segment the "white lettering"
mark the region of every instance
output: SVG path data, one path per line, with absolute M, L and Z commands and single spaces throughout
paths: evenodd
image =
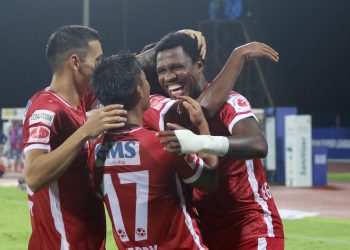
M 140 247 L 130 247 L 125 250 L 157 250 L 157 245 L 152 245 L 154 246 Z
M 51 111 L 47 110 L 36 110 L 31 116 L 29 120 L 29 125 L 31 125 L 37 123 L 42 123 L 46 125 L 51 126 L 54 119 L 54 117 L 55 113 Z
M 140 142 L 136 141 L 119 141 L 114 143 L 108 142 L 104 142 L 106 143 L 96 145 L 95 152 L 96 166 L 101 167 L 105 166 L 107 167 L 111 166 L 140 165 L 140 154 L 139 152 Z
M 271 193 L 268 185 L 266 181 L 262 186 L 260 190 L 264 200 L 267 200 L 272 198 L 272 194 Z
M 329 148 L 347 149 L 350 149 L 350 139 L 314 139 L 313 142 L 313 146 L 325 146 Z

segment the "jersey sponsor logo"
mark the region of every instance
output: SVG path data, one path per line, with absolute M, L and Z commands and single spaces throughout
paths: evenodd
M 264 182 L 264 183 L 261 188 L 260 190 L 261 194 L 261 195 L 263 198 L 263 199 L 267 201 L 268 199 L 272 199 L 272 195 L 268 184 L 266 183 L 268 182 Z
M 236 95 L 234 96 L 230 96 L 228 102 L 233 106 L 237 113 L 239 113 L 249 111 L 251 110 L 251 107 L 247 99 L 244 97 L 240 95 Z
M 31 116 L 29 120 L 29 125 L 35 124 L 38 123 L 42 123 L 46 125 L 51 126 L 54 118 L 55 113 L 51 111 L 47 110 L 36 110 Z
M 153 108 L 157 110 L 160 110 L 162 108 L 163 104 L 169 101 L 171 99 L 167 98 L 164 98 L 166 97 L 155 95 L 157 96 L 152 96 L 150 100 L 151 106 Z
M 152 245 L 154 246 L 139 247 L 134 247 L 126 248 L 126 250 L 157 250 L 157 245 Z
M 50 138 L 50 131 L 47 127 L 41 126 L 37 126 L 39 127 L 35 127 L 29 128 L 29 138 L 28 143 L 37 142 L 44 143 L 48 143 Z
M 107 166 L 111 166 L 136 165 L 140 165 L 139 144 L 141 144 L 137 141 L 119 141 L 115 142 L 106 142 L 102 144 L 98 144 L 95 149 L 96 166 L 100 167 Z

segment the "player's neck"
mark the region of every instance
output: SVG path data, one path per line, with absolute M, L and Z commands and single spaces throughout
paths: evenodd
M 203 74 L 202 74 L 199 79 L 197 84 L 194 85 L 192 91 L 191 95 L 190 95 L 193 99 L 197 99 L 201 94 L 207 84 L 208 84 Z
M 201 89 L 202 92 L 203 90 L 208 83 L 204 75 L 205 74 L 201 74 L 199 81 L 199 85 Z
M 129 124 L 133 124 L 141 126 L 143 125 L 143 123 L 142 116 L 144 112 L 145 111 L 140 108 L 136 106 L 136 107 L 132 108 L 134 109 L 128 110 L 127 117 L 127 123 Z
M 78 106 L 80 102 L 81 96 L 77 90 L 75 85 L 71 77 L 66 74 L 58 73 L 54 73 L 52 79 L 50 86 L 50 90 L 52 91 L 63 99 L 70 105 L 74 108 L 76 109 Z

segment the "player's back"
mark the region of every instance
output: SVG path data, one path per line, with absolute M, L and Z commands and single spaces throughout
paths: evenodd
M 95 145 L 95 179 L 101 186 L 110 217 L 113 223 L 114 235 L 119 248 L 126 249 L 206 249 L 202 244 L 197 225 L 191 217 L 186 205 L 186 200 L 180 178 L 189 182 L 198 175 L 199 165 L 199 159 L 195 156 L 187 158 L 187 162 L 181 157 L 176 154 L 170 154 L 164 150 L 159 138 L 155 137 L 155 132 L 147 130 L 141 127 L 133 127 L 128 130 L 109 132 L 100 137 Z M 93 165 L 94 159 L 90 158 L 90 165 Z
M 56 180 L 34 193 L 28 189 L 28 195 L 33 230 L 28 249 L 104 249 L 105 229 L 103 204 L 95 195 L 92 188 L 89 172 L 87 165 L 88 147 L 84 147 L 65 173 Z M 85 104 L 83 100 L 78 109 L 72 107 L 56 94 L 46 89 L 34 95 L 28 103 L 23 128 L 23 137 L 24 152 L 34 149 L 46 150 L 49 152 L 54 150 L 58 147 L 85 122 Z

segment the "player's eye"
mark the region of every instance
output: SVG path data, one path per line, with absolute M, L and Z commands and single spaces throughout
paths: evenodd
M 182 69 L 185 67 L 182 65 L 178 64 L 174 64 L 172 67 L 172 69 L 176 70 L 178 69 Z
M 158 75 L 164 74 L 165 72 L 166 71 L 162 68 L 158 68 L 157 71 Z

